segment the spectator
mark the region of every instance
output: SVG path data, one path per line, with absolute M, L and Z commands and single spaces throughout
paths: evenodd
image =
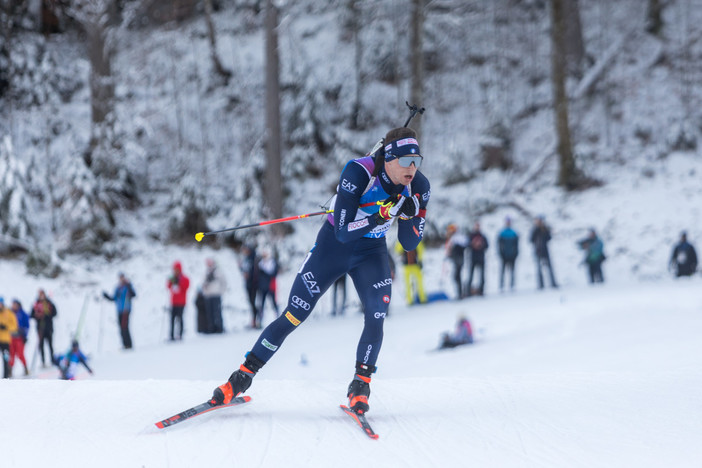
M 464 290 L 461 276 L 465 257 L 465 250 L 468 244 L 468 239 L 464 234 L 459 232 L 456 224 L 449 224 L 447 228 L 447 239 L 445 248 L 446 256 L 453 265 L 453 277 L 456 287 L 457 299 L 463 298 L 466 294 Z
M 273 290 L 278 272 L 279 266 L 275 257 L 269 248 L 265 247 L 261 251 L 261 257 L 258 262 L 258 279 L 257 302 L 257 315 L 251 327 L 261 329 L 262 327 L 262 320 L 266 298 L 271 296 L 276 318 L 278 317 L 279 313 L 277 302 Z
M 510 218 L 506 217 L 505 222 L 505 226 L 498 236 L 498 241 L 499 253 L 501 261 L 500 278 L 499 288 L 501 292 L 504 287 L 504 281 L 505 271 L 509 269 L 510 277 L 510 289 L 513 290 L 515 285 L 515 264 L 519 251 L 519 237 L 512 227 Z
M 195 303 L 197 314 L 197 333 L 207 333 L 207 320 L 206 313 L 205 298 L 202 292 L 202 288 L 198 288 L 196 295 Z
M 466 291 L 468 296 L 476 294 L 481 296 L 484 294 L 485 276 L 485 253 L 488 247 L 488 241 L 481 231 L 479 222 L 475 222 L 473 231 L 469 233 L 470 260 L 469 275 Z M 473 289 L 472 285 L 474 273 L 476 266 L 480 271 L 480 280 L 477 288 Z
M 346 286 L 346 274 L 344 274 L 335 281 L 333 285 L 333 294 L 332 301 L 333 299 L 332 310 L 332 316 L 340 315 L 344 315 L 346 304 L 347 297 Z M 339 303 L 339 295 L 341 299 Z
M 170 332 L 170 341 L 181 340 L 183 333 L 183 315 L 185 306 L 187 302 L 187 292 L 190 282 L 188 277 L 183 274 L 182 269 L 182 265 L 180 261 L 175 261 L 173 265 L 173 271 L 167 282 L 167 287 L 170 291 L 171 299 Z M 177 334 L 175 330 L 177 322 L 179 327 Z
M 251 318 L 252 327 L 255 327 L 258 313 L 257 312 L 256 299 L 258 288 L 258 264 L 255 247 L 251 246 L 245 244 L 242 248 L 242 258 L 239 265 L 241 273 L 244 277 L 247 295 L 251 310 Z
M 537 271 L 538 289 L 544 289 L 544 282 L 542 272 L 542 266 L 548 268 L 551 285 L 554 289 L 558 287 L 551 263 L 548 247 L 548 243 L 551 239 L 550 228 L 545 224 L 543 216 L 538 216 L 535 221 L 535 225 L 531 232 L 530 241 L 534 245 L 534 249 Z
M 697 268 L 697 256 L 694 247 L 688 242 L 686 232 L 682 231 L 679 243 L 675 245 L 669 264 L 676 269 L 676 277 L 686 276 L 690 276 L 694 274 Z
M 603 244 L 592 227 L 586 238 L 579 241 L 578 244 L 581 249 L 585 251 L 585 256 L 583 263 L 588 264 L 589 278 L 590 283 L 603 283 L 604 281 L 601 265 L 606 258 L 603 249 Z
M 18 327 L 16 332 L 12 334 L 10 349 L 9 367 L 11 373 L 16 359 L 19 359 L 24 367 L 24 375 L 28 375 L 29 372 L 24 352 L 25 345 L 27 340 L 29 329 L 29 317 L 22 307 L 21 303 L 15 298 L 12 303 L 11 308 L 15 315 L 17 321 Z
M 44 344 L 47 344 L 49 348 L 49 359 L 52 360 L 54 355 L 53 344 L 53 320 L 57 313 L 56 307 L 52 301 L 48 299 L 44 290 L 40 289 L 38 292 L 38 297 L 32 309 L 31 316 L 37 323 L 38 343 L 43 368 L 48 367 L 46 363 L 44 349 Z
M 205 302 L 205 312 L 206 324 L 205 333 L 223 333 L 222 304 L 222 297 L 227 285 L 226 280 L 220 271 L 214 259 L 208 258 L 206 261 L 206 276 L 202 288 L 202 292 Z
M 82 364 L 92 376 L 93 371 L 87 363 L 87 358 L 80 349 L 78 341 L 74 339 L 72 342 L 71 348 L 65 355 L 58 355 L 54 358 L 54 362 L 61 372 L 61 379 L 66 380 L 74 380 L 76 376 L 79 364 Z
M 132 307 L 132 299 L 137 296 L 131 283 L 121 271 L 118 275 L 118 282 L 113 295 L 109 295 L 106 291 L 102 292 L 104 298 L 111 301 L 115 302 L 117 315 L 117 321 L 119 325 L 121 337 L 123 345 L 123 349 L 132 349 L 132 341 L 129 329 L 129 320 Z
M 3 365 L 3 378 L 8 378 L 11 376 L 10 355 L 10 346 L 12 335 L 18 330 L 17 320 L 14 313 L 9 309 L 5 307 L 4 298 L 0 297 L 0 354 L 2 355 Z
M 406 301 L 409 306 L 415 303 L 417 299 L 419 303 L 426 303 L 427 299 L 423 283 L 422 266 L 424 251 L 424 244 L 420 241 L 415 250 L 406 251 L 398 241 L 395 246 L 395 250 L 401 257 L 402 263 L 404 266 L 404 277 L 406 292 Z
M 456 327 L 453 333 L 443 333 L 439 349 L 452 348 L 466 344 L 473 344 L 473 339 L 472 328 L 468 319 L 464 316 L 460 316 L 456 325 Z

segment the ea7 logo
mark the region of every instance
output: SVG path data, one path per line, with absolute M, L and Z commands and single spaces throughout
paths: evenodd
M 386 312 L 377 312 L 374 314 L 374 318 L 378 319 L 383 318 L 383 319 L 386 318 Z
M 357 186 L 352 183 L 346 179 L 343 179 L 341 183 L 341 188 L 351 193 L 355 193 Z
M 373 286 L 375 289 L 379 289 L 382 287 L 388 286 L 392 285 L 392 278 L 387 278 L 377 283 L 373 284 Z
M 320 293 L 320 289 L 312 273 L 308 272 L 303 274 L 302 273 L 302 277 L 304 284 L 311 296 Z
M 294 295 L 291 300 L 293 306 L 297 308 L 301 308 L 306 311 L 309 311 L 311 307 L 309 303 Z

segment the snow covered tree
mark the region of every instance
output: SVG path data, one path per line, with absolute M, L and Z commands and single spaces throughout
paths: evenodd
M 104 243 L 112 239 L 112 232 L 115 224 L 112 212 L 107 206 L 112 202 L 104 196 L 104 191 L 100 191 L 100 182 L 86 166 L 78 155 L 70 155 L 65 162 L 61 171 L 61 178 L 72 182 L 68 185 L 60 184 L 60 193 L 54 194 L 55 202 L 59 207 L 60 228 L 54 233 L 57 237 L 57 250 L 61 253 L 88 253 L 97 254 L 101 252 Z
M 11 141 L 9 136 L 5 136 L 0 142 L 0 254 L 19 248 L 27 251 L 32 243 L 29 238 L 32 232 L 29 208 L 28 197 L 24 187 L 26 172 L 24 165 L 15 157 Z
M 91 133 L 90 142 L 84 154 L 85 165 L 102 181 L 97 187 L 105 192 L 99 197 L 106 201 L 105 209 L 111 210 L 127 202 L 136 200 L 136 191 L 133 178 L 124 164 L 126 158 L 124 152 L 124 136 L 118 123 L 115 108 L 115 82 L 112 70 L 112 59 L 115 53 L 118 12 L 116 0 L 75 0 L 71 5 L 69 12 L 75 20 L 81 24 L 87 36 L 87 51 L 91 67 L 89 80 L 91 95 Z
M 212 210 L 208 209 L 206 193 L 203 193 L 202 186 L 194 176 L 187 175 L 178 182 L 178 189 L 173 192 L 171 202 L 168 207 L 169 218 L 168 223 L 168 240 L 175 242 L 192 242 L 194 233 L 208 231 L 207 220 L 208 216 Z

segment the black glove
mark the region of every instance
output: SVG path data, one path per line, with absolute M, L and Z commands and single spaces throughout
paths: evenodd
M 111 298 L 108 294 L 107 292 L 103 291 L 102 294 L 105 299 L 111 300 Z
M 7 326 L 4 324 L 0 324 L 0 330 L 7 330 Z
M 410 219 L 418 215 L 420 207 L 419 202 L 420 194 L 416 194 L 408 198 L 406 198 L 399 212 L 400 219 L 406 220 Z

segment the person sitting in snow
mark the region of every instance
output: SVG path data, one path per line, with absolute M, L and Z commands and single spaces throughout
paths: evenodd
M 78 341 L 74 339 L 72 342 L 71 348 L 65 355 L 58 355 L 54 357 L 54 363 L 59 369 L 61 373 L 61 379 L 66 380 L 74 380 L 76 376 L 78 365 L 82 364 L 92 376 L 93 371 L 87 363 L 87 358 L 80 349 Z
M 454 333 L 446 333 L 442 334 L 440 349 L 453 348 L 461 345 L 473 343 L 473 336 L 471 324 L 467 318 L 463 315 L 459 317 Z

